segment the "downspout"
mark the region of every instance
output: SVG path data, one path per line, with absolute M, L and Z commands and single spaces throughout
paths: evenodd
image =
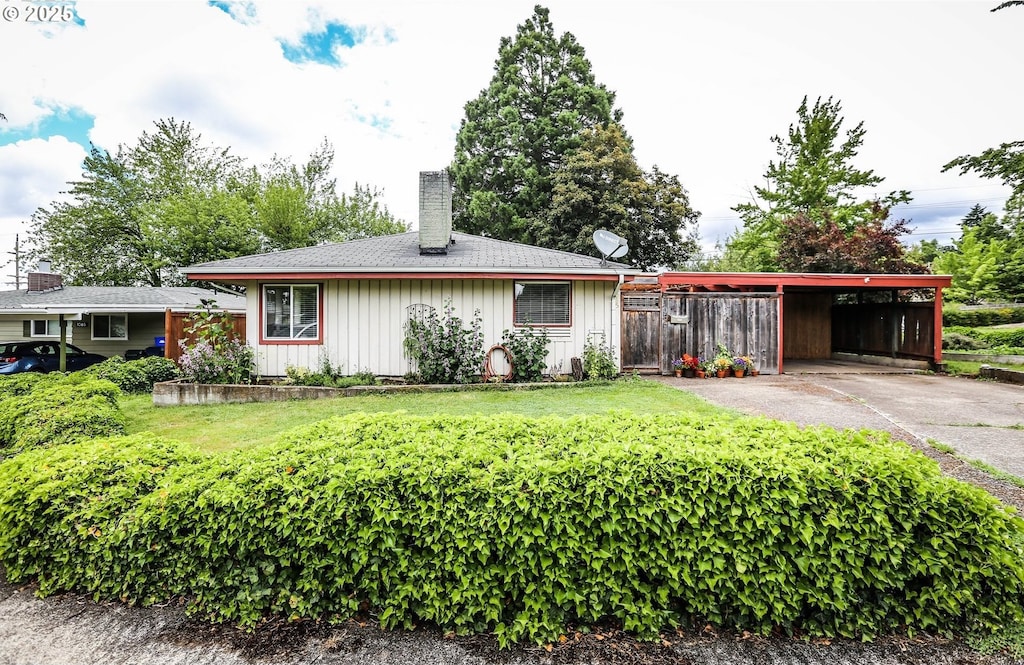
M 624 273 L 617 272 L 618 278 L 617 283 L 613 291 L 611 298 L 609 329 L 610 336 L 615 331 L 615 314 L 618 309 L 615 305 L 620 296 L 621 289 L 624 283 Z M 618 361 L 618 368 L 621 373 L 622 365 L 621 359 L 622 349 L 621 329 L 618 341 L 619 354 Z M 621 311 L 619 314 L 621 321 Z

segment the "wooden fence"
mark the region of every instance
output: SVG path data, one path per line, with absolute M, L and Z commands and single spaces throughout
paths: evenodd
M 194 314 L 190 312 L 178 312 L 165 310 L 165 357 L 176 361 L 180 358 L 182 343 L 186 345 L 196 342 L 194 333 L 189 333 L 185 330 L 195 325 Z M 245 342 L 245 313 L 229 314 L 231 328 L 229 334 L 232 338 Z
M 673 293 L 640 292 L 622 294 L 622 362 L 623 370 L 667 374 L 672 372 L 671 361 L 685 353 L 706 358 L 713 357 L 718 344 L 724 344 L 733 354 L 751 356 L 760 370 L 765 373 L 777 373 L 779 358 L 779 295 L 774 293 Z
M 934 355 L 934 303 L 928 302 L 897 303 L 871 303 L 834 305 L 832 311 L 832 331 L 833 347 L 835 351 L 894 357 L 914 358 L 931 360 Z

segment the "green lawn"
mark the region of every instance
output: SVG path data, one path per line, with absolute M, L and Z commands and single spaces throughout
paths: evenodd
M 984 364 L 994 367 L 1017 370 L 1019 371 L 1024 370 L 1024 365 L 1002 363 L 984 362 L 977 362 L 957 360 L 944 360 L 947 373 L 953 375 L 977 376 L 980 371 L 980 367 Z
M 125 396 L 120 404 L 126 416 L 128 433 L 149 431 L 168 438 L 194 443 L 206 452 L 217 452 L 272 442 L 282 432 L 329 417 L 355 412 L 383 412 L 406 411 L 412 414 L 487 414 L 511 412 L 534 416 L 603 413 L 617 408 L 641 414 L 690 412 L 712 416 L 730 412 L 711 405 L 699 397 L 652 381 L 642 380 L 622 380 L 610 384 L 520 391 L 476 391 L 353 397 L 336 399 L 208 406 L 154 407 L 151 395 Z

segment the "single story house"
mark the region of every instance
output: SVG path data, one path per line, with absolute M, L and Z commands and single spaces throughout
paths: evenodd
M 0 291 L 0 340 L 9 341 L 38 338 L 60 339 L 60 324 L 65 321 L 66 341 L 86 351 L 108 356 L 125 356 L 130 352 L 160 345 L 159 341 L 170 340 L 172 345 L 181 334 L 175 332 L 173 322 L 203 306 L 203 301 L 215 301 L 217 309 L 243 316 L 245 311 L 245 300 L 242 296 L 194 287 L 132 287 L 64 286 L 60 275 L 49 273 L 29 273 L 27 289 Z
M 485 347 L 501 342 L 503 331 L 533 326 L 545 328 L 551 339 L 548 365 L 569 373 L 571 357 L 581 357 L 588 339 L 618 351 L 621 345 L 619 291 L 624 282 L 640 273 L 629 266 L 592 257 L 452 231 L 451 187 L 447 171 L 420 173 L 419 231 L 202 263 L 183 270 L 190 280 L 236 284 L 246 287 L 246 340 L 255 349 L 260 375 L 283 376 L 289 366 L 317 369 L 325 358 L 348 374 L 366 370 L 382 376 L 401 376 L 415 369 L 403 346 L 406 322 L 431 307 L 440 315 L 449 301 L 456 315 L 468 324 L 479 311 Z

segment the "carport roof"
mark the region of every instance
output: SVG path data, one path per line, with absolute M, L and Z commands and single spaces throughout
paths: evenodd
M 666 272 L 658 276 L 658 283 L 662 290 L 681 287 L 698 287 L 706 290 L 727 291 L 741 291 L 774 286 L 777 292 L 784 292 L 787 288 L 806 287 L 837 289 L 872 289 L 877 288 L 896 289 L 943 288 L 951 285 L 951 275 L 863 274 L 835 273 L 732 273 L 710 272 Z

